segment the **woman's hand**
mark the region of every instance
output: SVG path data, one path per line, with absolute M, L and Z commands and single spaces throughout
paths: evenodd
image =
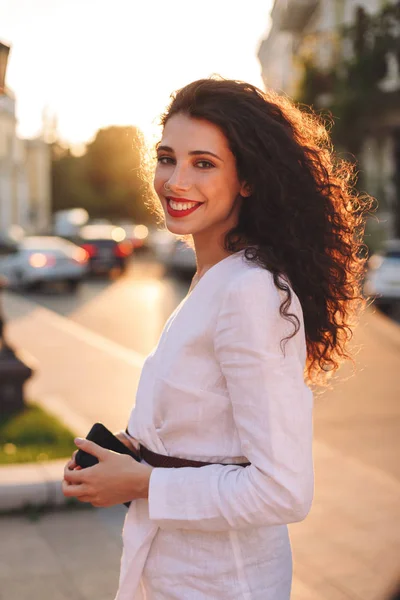
M 140 452 L 140 446 L 138 440 L 137 440 L 123 431 L 121 431 L 114 433 L 114 436 L 118 438 L 126 447 L 135 453 L 139 456 Z
M 132 457 L 107 450 L 88 440 L 78 438 L 74 441 L 78 447 L 98 458 L 99 463 L 86 469 L 79 469 L 75 460 L 76 451 L 64 469 L 64 479 L 62 485 L 63 494 L 67 497 L 75 497 L 82 502 L 88 502 L 97 507 L 107 507 L 140 498 L 147 498 L 150 478 L 152 467 L 138 463 Z
M 66 467 L 65 468 L 69 470 L 81 470 L 82 466 L 81 468 L 76 462 L 75 458 L 78 451 L 77 449 L 76 451 L 74 451 L 71 458 L 66 465 Z

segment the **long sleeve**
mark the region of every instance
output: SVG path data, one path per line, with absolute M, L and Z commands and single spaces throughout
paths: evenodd
M 213 465 L 200 468 L 154 469 L 150 478 L 149 497 L 149 516 L 163 529 L 194 529 L 206 531 L 220 531 L 247 527 L 286 524 L 304 519 L 310 509 L 313 493 L 312 436 L 312 394 L 304 382 L 305 344 L 303 327 L 282 349 L 281 340 L 293 331 L 293 325 L 278 314 L 282 299 L 269 272 L 258 268 L 252 268 L 232 281 L 226 290 L 217 321 L 214 344 L 216 357 L 226 381 L 235 423 L 244 455 L 252 464 L 248 467 Z M 294 294 L 290 312 L 296 314 L 302 325 L 302 314 L 298 299 Z

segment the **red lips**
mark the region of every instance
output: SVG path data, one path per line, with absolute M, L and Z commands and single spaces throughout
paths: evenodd
M 167 197 L 167 210 L 169 215 L 175 218 L 181 218 L 187 216 L 192 213 L 200 207 L 202 203 L 197 203 L 191 208 L 184 210 L 176 210 L 172 208 L 169 201 L 171 200 L 178 203 L 183 203 L 194 202 L 187 199 L 179 198 Z

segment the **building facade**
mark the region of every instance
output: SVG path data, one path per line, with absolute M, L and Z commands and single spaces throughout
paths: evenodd
M 313 55 L 319 67 L 329 67 L 336 58 L 336 53 L 346 51 L 343 47 L 339 47 L 338 43 L 341 28 L 353 22 L 357 7 L 361 7 L 370 13 L 375 13 L 385 4 L 385 0 L 275 0 L 271 13 L 272 25 L 267 37 L 260 45 L 258 56 L 262 70 L 262 75 L 265 85 L 288 95 L 295 95 L 301 71 L 302 59 L 309 54 Z
M 5 87 L 1 89 L 0 100 L 0 234 L 6 234 L 13 225 L 21 226 L 27 233 L 34 233 L 45 231 L 49 228 L 51 215 L 51 189 L 50 185 L 51 171 L 51 164 L 50 147 L 43 139 L 23 140 L 17 136 L 16 125 L 15 98 L 12 92 Z
M 309 56 L 321 72 L 328 71 L 342 56 L 349 57 L 351 50 L 343 41 L 341 33 L 343 26 L 354 24 L 357 8 L 362 7 L 368 14 L 375 14 L 386 4 L 385 0 L 275 0 L 271 14 L 272 24 L 268 37 L 261 44 L 258 55 L 262 69 L 262 74 L 265 85 L 295 98 L 303 74 L 304 62 Z M 363 187 L 371 194 L 377 198 L 379 203 L 379 219 L 371 222 L 370 227 L 378 227 L 377 237 L 385 238 L 399 235 L 395 214 L 399 212 L 400 132 L 400 104 L 382 110 L 366 129 L 361 149 L 357 157 L 359 161 Z M 388 75 L 379 86 L 389 94 L 400 91 L 400 75 L 397 60 L 392 56 L 388 56 Z M 317 106 L 322 107 L 329 102 L 321 95 Z

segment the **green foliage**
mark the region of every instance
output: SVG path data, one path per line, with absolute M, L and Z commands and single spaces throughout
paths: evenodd
M 386 108 L 399 105 L 400 96 L 398 92 L 385 92 L 380 89 L 379 84 L 387 75 L 387 57 L 389 53 L 394 54 L 400 65 L 400 2 L 386 5 L 377 15 L 368 15 L 362 8 L 358 7 L 354 24 L 341 31 L 341 48 L 350 48 L 350 58 L 344 52 L 338 61 L 331 69 L 323 71 L 309 58 L 304 63 L 303 77 L 297 97 L 297 101 L 321 108 L 321 100 L 323 100 L 323 108 L 331 113 L 335 122 L 332 132 L 333 141 L 351 152 L 357 151 L 370 121 L 376 120 L 376 116 Z
M 115 126 L 99 130 L 94 140 L 87 145 L 85 153 L 78 157 L 57 145 L 53 146 L 52 183 L 53 211 L 77 207 L 84 207 L 92 217 L 119 218 L 124 218 L 139 222 L 148 221 L 149 216 L 144 205 L 145 187 L 140 177 L 141 149 L 144 140 L 141 132 L 135 127 Z
M 36 404 L 29 404 L 22 412 L 9 416 L 0 418 L 0 464 L 22 463 L 66 457 L 70 456 L 75 449 L 73 434 L 56 418 L 46 412 Z

